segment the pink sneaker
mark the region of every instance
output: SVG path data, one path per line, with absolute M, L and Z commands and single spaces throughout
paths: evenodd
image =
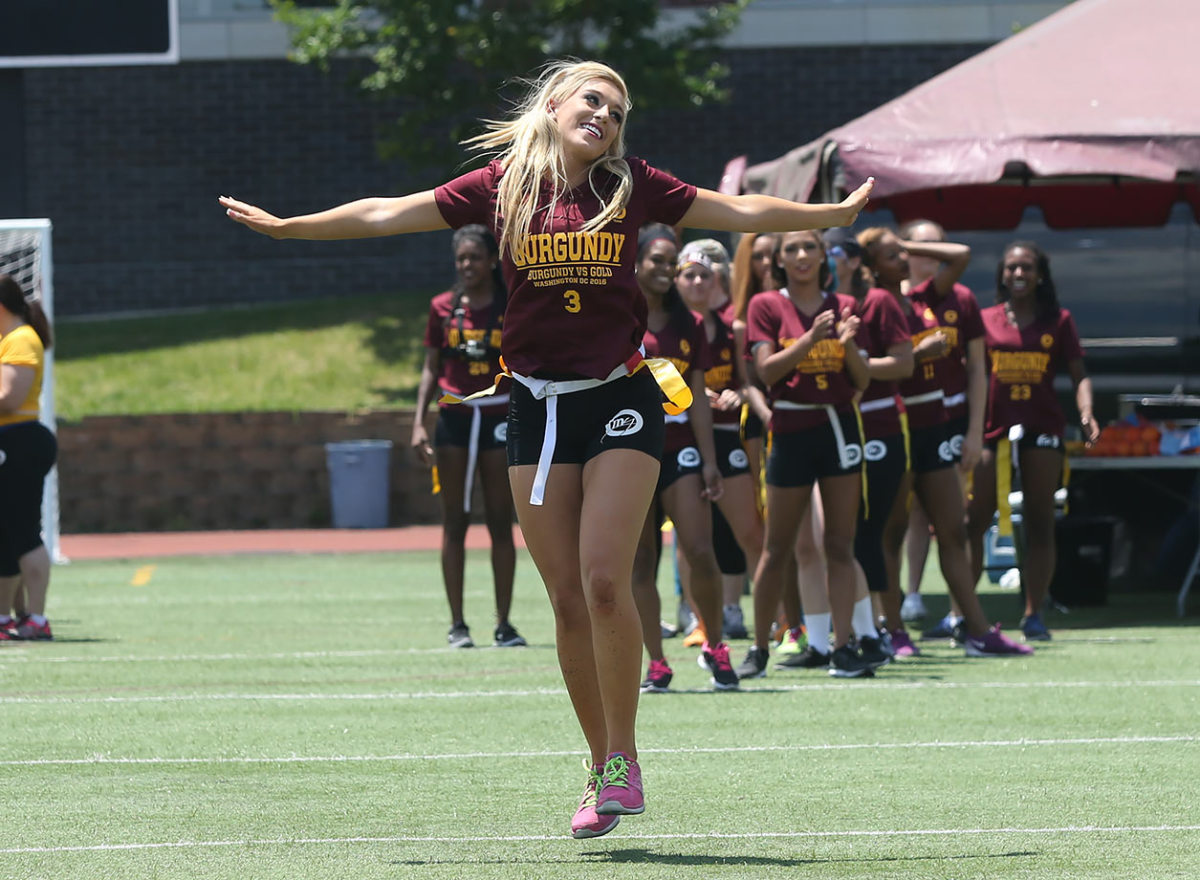
M 698 658 L 698 665 L 703 669 L 710 671 L 712 676 L 711 683 L 717 691 L 739 689 L 739 678 L 731 663 L 728 646 L 723 641 L 712 647 L 706 641 Z
M 890 631 L 891 642 L 894 656 L 900 658 L 918 656 L 920 653 L 919 649 L 915 646 L 906 630 L 898 628 Z
M 980 637 L 968 636 L 965 641 L 965 656 L 972 657 L 1022 656 L 1034 653 L 1033 647 L 1013 641 L 1001 633 L 1001 628 L 998 623 Z
M 640 814 L 644 812 L 644 797 L 639 764 L 621 752 L 615 752 L 609 755 L 604 766 L 601 788 L 597 796 L 598 803 L 595 812 L 601 816 L 626 815 Z
M 652 660 L 649 665 L 648 671 L 640 687 L 641 691 L 645 693 L 667 693 L 674 673 L 665 659 L 661 660 Z
M 589 776 L 583 797 L 572 820 L 571 827 L 572 837 L 576 839 L 592 838 L 602 836 L 615 828 L 620 820 L 620 815 L 600 816 L 596 813 L 597 793 L 601 784 L 601 765 L 589 766 L 585 761 L 584 765 L 588 772 Z
M 40 640 L 54 640 L 48 620 L 41 624 L 36 624 L 30 616 L 25 616 L 17 621 L 14 631 L 18 639 L 35 641 Z

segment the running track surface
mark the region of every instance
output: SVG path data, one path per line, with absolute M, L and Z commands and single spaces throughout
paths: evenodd
M 441 525 L 387 529 L 318 529 L 92 534 L 63 535 L 60 539 L 61 552 L 69 560 L 118 559 L 199 555 L 203 556 L 266 553 L 330 553 L 389 552 L 440 549 Z M 468 531 L 466 545 L 468 549 L 487 549 L 490 545 L 485 525 L 471 525 Z M 514 539 L 518 547 L 525 547 L 520 528 L 514 528 Z

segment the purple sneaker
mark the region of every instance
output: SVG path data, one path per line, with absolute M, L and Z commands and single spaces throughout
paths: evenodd
M 894 656 L 898 658 L 912 657 L 920 655 L 920 650 L 912 641 L 907 631 L 901 628 L 896 628 L 890 632 L 891 642 Z
M 996 624 L 981 637 L 967 636 L 965 640 L 965 656 L 972 657 L 1022 656 L 1033 654 L 1033 648 L 1016 642 L 1002 634 L 1000 625 Z
M 596 813 L 601 817 L 619 815 L 632 815 L 644 813 L 644 797 L 639 764 L 621 752 L 615 752 L 609 755 L 604 766 L 601 787 L 597 796 Z
M 589 776 L 583 797 L 572 820 L 571 827 L 572 838 L 581 839 L 598 837 L 608 833 L 616 827 L 620 819 L 619 815 L 599 816 L 596 811 L 597 795 L 601 782 L 601 765 L 590 766 L 585 762 L 584 766 L 588 769 Z

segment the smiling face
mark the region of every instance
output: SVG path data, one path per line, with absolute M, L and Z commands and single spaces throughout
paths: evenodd
M 785 233 L 782 237 L 778 257 L 778 261 L 786 273 L 789 288 L 800 288 L 820 283 L 821 269 L 825 264 L 826 253 L 818 232 L 806 231 Z
M 625 120 L 626 96 L 615 84 L 603 79 L 592 79 L 562 101 L 551 101 L 549 110 L 556 123 L 567 158 L 586 165 L 607 153 L 617 140 L 620 129 Z
M 1038 281 L 1038 262 L 1035 254 L 1026 248 L 1013 247 L 1004 254 L 1001 273 L 1002 283 L 1014 300 L 1033 297 L 1036 292 Z
M 720 286 L 714 271 L 698 263 L 688 262 L 680 270 L 675 279 L 676 286 L 684 302 L 690 309 L 701 312 L 708 311 L 714 293 Z
M 678 250 L 675 243 L 665 238 L 658 238 L 648 244 L 639 258 L 636 268 L 637 279 L 640 287 L 648 294 L 663 296 L 669 289 L 674 278 L 675 266 Z
M 490 283 L 491 273 L 496 264 L 495 258 L 488 251 L 482 242 L 472 238 L 467 238 L 460 242 L 455 249 L 455 266 L 459 282 L 465 291 L 480 291 Z

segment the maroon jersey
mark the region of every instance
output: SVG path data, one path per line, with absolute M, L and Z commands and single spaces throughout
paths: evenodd
M 474 309 L 463 305 L 460 316 L 452 314 L 456 294 L 448 290 L 432 298 L 424 339 L 425 347 L 440 350 L 440 371 L 437 378 L 439 388 L 461 397 L 485 389 L 493 384 L 495 376 L 500 373 L 501 328 L 504 315 L 498 313 L 497 303 Z M 507 393 L 509 380 L 504 378 L 496 393 Z M 497 409 L 507 406 L 503 401 L 495 405 Z
M 634 276 L 638 229 L 647 222 L 678 223 L 693 202 L 697 189 L 632 157 L 628 159 L 633 183 L 628 205 L 617 220 L 594 232 L 580 231 L 588 219 L 600 214 L 601 203 L 588 184 L 563 194 L 550 218 L 544 206 L 537 212 L 528 236 L 502 255 L 502 267 L 509 293 L 502 347 L 505 362 L 512 371 L 525 375 L 571 375 L 603 379 L 638 350 L 646 326 L 646 303 Z M 435 189 L 436 204 L 447 223 L 454 229 L 473 222 L 487 225 L 500 240 L 501 232 L 495 213 L 498 183 L 504 172 L 497 160 Z M 616 179 L 600 172 L 595 182 L 599 192 L 612 193 Z M 539 206 L 549 205 L 549 191 L 544 189 Z
M 911 338 L 906 318 L 893 294 L 881 288 L 871 288 L 861 301 L 855 301 L 855 311 L 862 321 L 856 341 L 865 359 L 887 357 L 889 348 L 898 343 L 909 342 Z M 864 440 L 888 437 L 901 432 L 899 410 L 896 404 L 884 404 L 885 400 L 894 400 L 898 393 L 897 382 L 872 379 L 860 400 Z
M 937 326 L 948 339 L 948 353 L 934 361 L 924 361 L 916 367 L 919 372 L 925 365 L 932 363 L 946 398 L 946 410 L 949 418 L 965 417 L 969 411 L 965 395 L 968 385 L 966 362 L 967 343 L 985 336 L 979 305 L 975 296 L 967 286 L 956 283 L 946 296 L 938 297 L 932 287 L 932 278 L 910 289 L 909 296 L 915 310 L 930 309 L 936 319 Z
M 643 342 L 646 357 L 661 357 L 670 360 L 687 382 L 691 370 L 706 370 L 709 364 L 709 349 L 702 316 L 680 306 L 680 312 L 672 313 L 666 325 L 656 333 L 646 329 Z M 680 416 L 668 417 L 663 453 L 675 452 L 686 447 L 695 445 L 694 433 L 689 421 L 672 421 Z
M 945 423 L 947 419 L 943 390 L 938 373 L 936 360 L 917 360 L 912 377 L 898 381 L 899 392 L 904 400 L 910 428 L 920 428 Z M 934 312 L 920 301 L 910 300 L 902 307 L 914 348 L 922 340 L 940 329 Z
M 984 438 L 994 440 L 1005 435 L 1010 426 L 1021 424 L 1027 432 L 1062 435 L 1065 429 L 1065 420 L 1052 383 L 1058 369 L 1084 356 L 1076 326 L 1068 310 L 1062 308 L 1057 316 L 1038 319 L 1022 330 L 1010 321 L 1004 304 L 982 310 L 988 350 L 989 372 L 989 394 Z
M 739 388 L 738 378 L 734 368 L 735 342 L 732 328 L 735 312 L 732 302 L 712 311 L 716 326 L 714 338 L 708 341 L 710 364 L 705 374 L 706 387 L 719 395 L 723 390 Z M 712 408 L 713 424 L 738 424 L 740 420 L 740 408 L 725 411 Z
M 770 400 L 815 405 L 829 404 L 842 411 L 850 411 L 855 389 L 845 369 L 845 348 L 831 328 L 831 337 L 817 342 L 795 369 L 768 389 Z M 792 344 L 812 327 L 817 314 L 832 309 L 839 317 L 844 308 L 854 308 L 855 302 L 851 297 L 827 293 L 820 308 L 811 316 L 801 311 L 788 296 L 786 290 L 763 292 L 750 299 L 747 315 L 747 347 L 750 351 L 759 343 L 770 343 L 777 352 Z M 793 410 L 775 407 L 769 427 L 776 432 L 795 432 L 827 422 L 829 417 L 823 410 Z

